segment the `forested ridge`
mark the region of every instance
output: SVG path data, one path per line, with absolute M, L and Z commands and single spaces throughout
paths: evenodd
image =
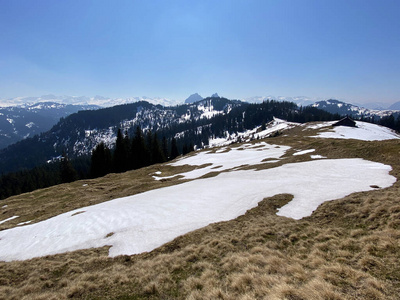
M 93 111 L 82 111 L 63 119 L 48 132 L 9 147 L 7 155 L 14 158 L 7 162 L 18 161 L 20 171 L 4 172 L 0 178 L 0 200 L 13 195 L 77 179 L 92 178 L 104 175 L 111 172 L 122 172 L 156 163 L 163 162 L 190 151 L 208 146 L 210 138 L 224 137 L 269 123 L 275 117 L 294 122 L 327 121 L 339 119 L 339 115 L 330 113 L 313 107 L 298 107 L 295 103 L 270 100 L 259 104 L 253 104 L 222 98 L 208 98 L 201 101 L 201 105 L 209 105 L 216 111 L 224 112 L 209 118 L 200 118 L 199 103 L 192 105 L 187 104 L 179 106 L 166 108 L 142 102 Z M 110 147 L 101 140 L 90 154 L 78 156 L 71 155 L 71 145 L 65 142 L 60 145 L 55 146 L 55 140 L 70 141 L 75 136 L 81 136 L 85 134 L 85 130 L 98 128 L 113 126 L 117 136 L 116 143 Z M 54 153 L 64 153 L 48 163 L 37 163 L 45 158 L 54 157 Z M 137 120 L 124 129 L 120 128 L 122 120 Z M 174 122 L 172 115 L 176 118 L 185 114 L 191 117 L 184 121 Z M 146 120 L 147 112 L 158 111 L 158 122 L 150 118 L 155 115 L 149 114 Z M 6 164 L 3 159 L 1 168 Z

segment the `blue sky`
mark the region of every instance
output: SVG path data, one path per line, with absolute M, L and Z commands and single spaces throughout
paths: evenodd
M 239 99 L 254 96 L 305 96 L 317 98 L 333 98 L 362 103 L 377 101 L 393 103 L 400 100 L 400 1 L 305 0 L 277 1 L 263 0 L 223 1 L 134 1 L 70 0 L 66 1 L 42 0 L 0 0 L 0 98 L 27 96 L 38 96 L 51 93 L 56 95 L 125 97 L 136 96 L 162 97 L 183 100 L 196 91 L 204 97 L 216 92 L 225 97 Z

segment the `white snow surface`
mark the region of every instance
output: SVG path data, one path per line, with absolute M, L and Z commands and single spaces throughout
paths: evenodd
M 299 151 L 293 154 L 295 156 L 297 156 L 306 154 L 311 153 L 315 151 L 315 149 L 307 149 L 309 150 L 305 150 Z
M 266 162 L 276 162 L 276 160 L 282 157 L 290 147 L 288 146 L 281 146 L 268 144 L 264 142 L 252 144 L 244 144 L 239 147 L 229 149 L 228 147 L 222 148 L 213 153 L 213 151 L 201 152 L 194 154 L 193 156 L 185 157 L 171 164 L 173 166 L 182 166 L 186 165 L 199 166 L 195 170 L 166 177 L 162 177 L 152 176 L 157 180 L 172 178 L 179 175 L 184 177 L 182 179 L 193 179 L 198 178 L 211 172 L 219 172 L 247 165 L 256 165 L 261 164 L 264 159 L 276 159 Z M 205 164 L 209 164 L 202 168 L 200 166 Z
M 255 139 L 262 139 L 267 137 L 279 131 L 279 132 L 287 130 L 302 124 L 298 123 L 290 122 L 280 119 L 274 117 L 274 119 L 266 125 L 266 129 L 261 131 L 261 125 L 251 130 L 247 130 L 243 132 L 241 132 L 230 134 L 227 131 L 225 137 L 211 138 L 209 140 L 209 147 L 227 146 L 228 145 L 239 142 L 248 142 Z
M 393 184 L 397 179 L 388 174 L 392 167 L 383 164 L 359 159 L 326 159 L 306 162 L 287 164 L 279 167 L 261 170 L 246 170 L 225 172 L 211 178 L 199 179 L 168 187 L 158 189 L 127 197 L 121 198 L 71 211 L 38 223 L 0 231 L 0 260 L 8 261 L 26 259 L 81 249 L 110 245 L 109 256 L 130 255 L 150 251 L 179 236 L 212 223 L 234 219 L 254 207 L 263 199 L 281 193 L 289 193 L 293 195 L 293 200 L 279 210 L 278 215 L 298 219 L 309 215 L 323 202 L 341 198 L 353 192 L 372 190 L 371 184 L 384 188 Z
M 0 224 L 2 224 L 6 222 L 14 219 L 20 217 L 18 216 L 14 216 L 10 217 L 4 220 L 0 221 Z
M 325 138 L 348 139 L 354 139 L 366 141 L 377 141 L 393 139 L 400 139 L 400 136 L 390 129 L 389 128 L 378 125 L 360 121 L 356 121 L 356 125 L 357 127 L 337 126 L 334 127 L 328 131 L 318 133 L 318 135 L 313 137 Z M 324 123 L 313 125 L 314 129 L 321 128 L 327 126 L 322 126 Z M 305 128 L 311 128 L 310 126 Z

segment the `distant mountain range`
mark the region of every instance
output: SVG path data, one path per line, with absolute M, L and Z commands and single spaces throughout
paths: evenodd
M 19 97 L 7 99 L 0 99 L 0 107 L 5 107 L 25 105 L 34 104 L 40 102 L 50 102 L 62 104 L 79 105 L 95 105 L 101 107 L 111 107 L 117 105 L 132 103 L 140 101 L 146 101 L 153 104 L 157 105 L 170 106 L 176 105 L 182 103 L 180 101 L 172 100 L 165 98 L 161 98 L 157 97 L 153 98 L 144 96 L 140 97 L 116 98 L 104 97 L 98 95 L 94 97 L 78 96 L 58 96 L 50 94 L 42 96 L 38 97 Z
M 361 107 L 351 104 L 346 103 L 338 100 L 330 99 L 329 100 L 319 101 L 311 105 L 312 106 L 329 112 L 335 114 L 346 115 L 351 116 L 355 118 L 367 117 L 368 118 L 380 118 L 392 115 L 397 116 L 399 115 L 400 111 L 395 109 L 381 110 L 374 110 Z M 397 107 L 395 104 L 390 107 Z
M 197 93 L 191 95 L 183 102 L 186 104 L 194 103 L 200 101 L 204 99 L 204 98 Z M 217 94 L 219 93 L 215 93 L 211 95 L 211 98 L 219 98 L 221 97 Z
M 0 150 L 0 173 L 26 168 L 31 168 L 35 166 L 60 155 L 65 150 L 70 157 L 90 155 L 93 148 L 102 141 L 111 148 L 115 145 L 117 128 L 132 135 L 137 125 L 144 130 L 149 129 L 154 130 L 168 130 L 172 132 L 180 131 L 179 127 L 185 128 L 195 123 L 199 126 L 210 123 L 209 119 L 217 115 L 227 113 L 237 106 L 243 105 L 241 101 L 230 100 L 222 98 L 207 98 L 193 104 L 167 107 L 152 104 L 146 101 L 142 101 L 94 110 L 82 110 L 62 119 L 49 130 L 41 134 L 24 140 Z M 25 118 L 15 118 L 16 121 L 4 121 L 10 124 Z M 29 127 L 23 121 L 21 126 Z M 41 115 L 37 114 L 38 119 L 43 118 Z M 195 126 L 194 131 L 199 132 Z M 36 114 L 28 110 L 32 115 Z
M 62 119 L 48 131 L 25 139 L 0 150 L 0 174 L 23 169 L 29 169 L 58 157 L 64 152 L 71 158 L 84 157 L 90 155 L 95 147 L 102 141 L 110 148 L 114 148 L 118 129 L 130 136 L 134 135 L 136 127 L 140 126 L 143 130 L 150 130 L 157 133 L 159 138 L 164 137 L 168 140 L 175 138 L 179 149 L 186 145 L 191 144 L 198 147 L 203 147 L 209 144 L 210 139 L 221 138 L 230 140 L 232 135 L 249 130 L 271 121 L 275 117 L 296 122 L 301 122 L 324 119 L 329 120 L 335 116 L 312 107 L 304 108 L 300 111 L 294 103 L 278 101 L 268 101 L 258 104 L 252 104 L 237 100 L 230 100 L 217 95 L 193 103 L 167 107 L 156 105 L 143 101 L 94 110 L 80 111 Z
M 0 108 L 0 149 L 4 148 L 17 142 L 49 130 L 62 118 L 83 110 L 92 110 L 102 108 L 99 106 L 115 107 L 115 103 L 119 103 L 119 107 L 125 104 L 130 104 L 134 107 L 145 108 L 144 110 L 134 108 L 135 113 L 127 116 L 125 111 L 120 111 L 120 115 L 112 113 L 114 122 L 100 128 L 94 120 L 90 121 L 81 133 L 86 137 L 85 142 L 78 142 L 73 147 L 73 152 L 80 151 L 81 154 L 88 154 L 98 142 L 104 139 L 111 145 L 114 140 L 109 137 L 115 134 L 115 129 L 109 130 L 110 126 L 127 128 L 126 124 L 118 123 L 126 116 L 125 121 L 128 125 L 137 124 L 145 128 L 156 128 L 185 122 L 189 120 L 196 121 L 203 118 L 209 118 L 222 113 L 229 101 L 230 105 L 242 105 L 246 103 L 262 103 L 268 100 L 289 101 L 301 106 L 311 105 L 316 108 L 321 109 L 333 114 L 347 115 L 356 118 L 372 118 L 379 119 L 386 116 L 393 115 L 397 118 L 400 111 L 393 108 L 400 107 L 400 101 L 390 106 L 394 109 L 386 110 L 373 110 L 333 99 L 315 102 L 306 97 L 297 97 L 291 98 L 279 97 L 275 100 L 272 96 L 247 98 L 245 102 L 237 100 L 229 100 L 222 98 L 216 93 L 205 99 L 196 92 L 185 100 L 186 105 L 178 105 L 173 101 L 162 98 L 137 97 L 124 99 L 114 99 L 98 96 L 91 98 L 47 95 L 39 97 L 17 98 L 12 100 L 23 104 L 17 106 Z M 98 122 L 102 123 L 109 118 L 99 113 Z M 42 101 L 32 104 L 24 103 L 37 100 Z M 87 113 L 90 118 L 94 118 L 92 113 Z M 58 142 L 54 141 L 55 149 Z M 55 99 L 59 102 L 51 102 Z M 208 99 L 214 101 L 204 101 Z M 119 111 L 117 107 L 114 111 Z M 149 121 L 144 122 L 144 118 Z
M 292 97 L 276 96 L 278 97 L 272 96 L 255 96 L 253 97 L 249 97 L 242 100 L 251 103 L 261 103 L 264 101 L 269 100 L 286 101 L 295 103 L 299 106 L 307 106 L 312 104 L 316 101 L 308 97 L 302 96 L 296 97 Z
M 25 104 L 15 107 L 8 107 L 0 108 L 0 149 L 26 138 L 31 137 L 35 135 L 48 130 L 59 121 L 61 117 L 64 117 L 82 110 L 91 110 L 100 108 L 94 105 L 79 105 L 63 104 L 51 102 L 40 102 L 33 104 Z

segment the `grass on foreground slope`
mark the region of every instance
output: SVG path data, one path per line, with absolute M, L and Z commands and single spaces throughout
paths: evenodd
M 232 221 L 216 223 L 182 236 L 151 252 L 138 255 L 109 258 L 107 248 L 92 249 L 10 263 L 0 262 L 0 299 L 57 299 L 72 298 L 95 299 L 320 299 L 398 299 L 400 292 L 400 183 L 396 182 L 392 187 L 383 190 L 355 193 L 340 200 L 324 203 L 311 216 L 297 221 L 275 215 L 276 209 L 290 201 L 291 195 L 284 194 L 265 199 L 258 206 Z M 2 210 L 2 220 L 17 214 L 20 218 L 1 224 L 2 228 L 11 227 L 19 222 L 31 220 L 38 221 L 68 210 L 159 187 L 176 183 L 175 179 L 159 182 L 155 181 L 148 175 L 160 169 L 165 175 L 183 172 L 182 168 L 160 165 L 122 174 L 113 174 L 99 179 L 63 185 L 7 199 L 1 202 L 9 206 Z M 296 149 L 317 149 L 313 154 L 320 154 L 330 158 L 342 158 L 359 157 L 391 165 L 394 170 L 390 173 L 398 179 L 400 174 L 400 145 L 399 141 L 367 142 L 348 140 L 333 140 L 306 138 L 300 129 L 293 129 L 289 136 L 267 139 L 269 143 L 289 145 Z M 308 160 L 310 155 L 286 157 L 284 163 Z M 268 164 L 260 167 L 273 167 Z

